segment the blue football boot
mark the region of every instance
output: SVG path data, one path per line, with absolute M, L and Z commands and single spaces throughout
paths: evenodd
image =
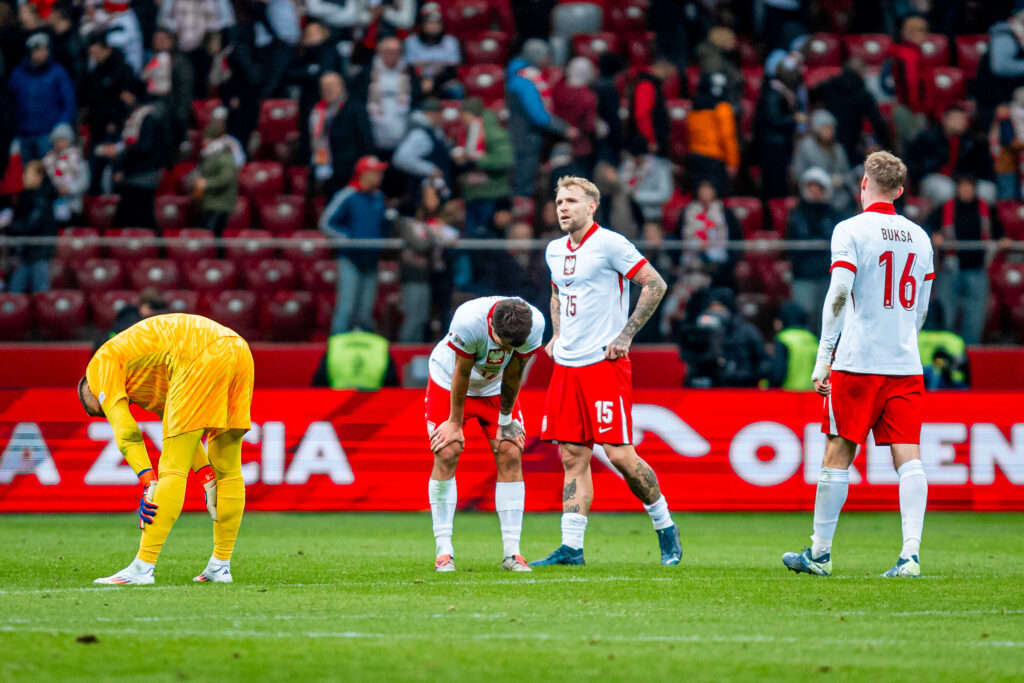
M 585 565 L 583 549 L 573 549 L 566 545 L 560 545 L 555 551 L 548 556 L 544 558 L 530 562 L 529 565 L 533 567 L 542 566 L 565 565 Z
M 682 554 L 682 550 L 679 529 L 674 523 L 671 527 L 656 530 L 660 549 L 662 565 L 671 566 L 679 564 Z
M 899 558 L 893 567 L 881 576 L 885 578 L 921 578 L 921 573 L 918 555 L 913 555 L 910 559 Z
M 827 577 L 832 575 L 832 566 L 830 553 L 826 553 L 816 558 L 812 558 L 810 547 L 805 547 L 801 553 L 788 552 L 783 555 L 782 560 L 784 565 L 789 569 L 797 573 L 806 573 L 814 575 Z

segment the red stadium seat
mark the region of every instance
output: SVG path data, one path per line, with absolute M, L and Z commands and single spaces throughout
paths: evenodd
M 177 231 L 168 231 L 165 237 L 178 240 L 178 242 L 169 244 L 167 248 L 168 257 L 180 263 L 191 263 L 204 258 L 211 258 L 215 256 L 216 249 L 213 243 L 214 236 L 213 232 L 205 229 L 190 228 Z
M 835 77 L 840 75 L 842 71 L 841 67 L 831 66 L 818 66 L 807 70 L 804 80 L 808 89 L 812 89 L 825 82 Z
M 228 219 L 226 229 L 235 229 L 233 230 L 248 229 L 253 227 L 251 203 L 247 197 L 240 195 L 236 199 L 235 207 Z
M 855 34 L 842 37 L 847 56 L 858 57 L 869 67 L 881 66 L 886 57 L 892 42 L 891 38 L 885 34 Z
M 1024 240 L 1024 203 L 1012 201 L 1002 201 L 997 204 L 997 210 L 998 218 L 1004 229 L 1006 236 L 1017 241 Z
M 807 68 L 830 66 L 837 67 L 842 65 L 842 46 L 839 38 L 836 34 L 826 33 L 818 33 L 810 36 L 808 41 L 805 61 Z
M 1001 305 L 1008 307 L 1012 307 L 1018 304 L 1024 295 L 1024 264 L 1009 262 L 1004 260 L 995 262 L 990 269 L 990 278 L 993 294 Z
M 266 198 L 282 193 L 284 189 L 284 171 L 281 163 L 273 161 L 253 161 L 245 164 L 239 172 L 239 188 L 242 194 L 254 199 Z
M 723 205 L 731 210 L 742 227 L 744 238 L 748 238 L 764 228 L 764 212 L 761 200 L 755 197 L 729 197 L 723 200 Z
M 685 73 L 688 90 L 688 92 L 691 97 L 695 96 L 701 75 L 700 70 L 698 66 L 688 66 Z
M 57 243 L 57 258 L 73 263 L 80 263 L 85 260 L 99 256 L 100 248 L 96 240 L 99 236 L 99 231 L 94 228 L 73 227 L 60 230 Z
M 192 289 L 202 292 L 214 292 L 228 290 L 235 287 L 237 268 L 230 260 L 206 258 L 208 259 L 201 259 L 186 269 L 186 280 Z
M 244 337 L 251 338 L 255 333 L 258 322 L 258 299 L 255 293 L 245 290 L 218 290 L 209 295 L 207 301 L 207 315 L 212 319 L 228 327 Z
M 151 286 L 163 290 L 177 288 L 179 281 L 179 272 L 177 263 L 170 259 L 142 259 L 142 260 L 129 264 L 129 275 L 131 286 L 138 290 Z
M 299 230 L 292 234 L 292 239 L 297 241 L 294 246 L 288 246 L 283 249 L 283 254 L 286 259 L 294 263 L 301 268 L 307 268 L 310 262 L 320 261 L 329 257 L 331 251 L 326 245 L 326 236 L 318 230 Z
M 28 339 L 32 326 L 32 318 L 31 299 L 29 295 L 16 293 L 0 293 L 0 339 L 7 341 L 24 341 Z
M 164 299 L 168 303 L 169 311 L 177 313 L 190 313 L 195 314 L 199 312 L 199 294 L 189 290 L 168 290 L 163 292 Z
M 193 118 L 195 123 L 194 128 L 203 132 L 212 119 L 214 110 L 218 107 L 222 106 L 222 102 L 218 97 L 205 100 L 194 100 L 192 104 Z
M 84 293 L 77 290 L 52 290 L 48 292 L 34 294 L 32 298 L 35 321 L 41 337 L 46 340 L 65 340 L 75 338 L 86 321 L 86 302 Z
M 124 281 L 122 263 L 115 259 L 107 259 L 95 258 L 87 260 L 76 268 L 76 280 L 79 288 L 87 293 L 101 292 L 121 288 Z
M 763 65 L 764 61 L 756 48 L 749 38 L 741 35 L 737 35 L 737 48 L 740 55 L 740 67 L 753 67 Z
M 764 71 L 763 67 L 745 67 L 741 69 L 744 80 L 744 90 L 743 99 L 751 100 L 756 102 L 759 99 L 764 79 Z
M 314 294 L 314 330 L 317 331 L 329 332 L 334 311 L 336 304 L 336 296 L 334 292 L 319 292 Z
M 950 63 L 949 42 L 946 36 L 939 34 L 929 34 L 920 47 L 922 52 L 923 58 L 922 62 L 924 66 L 931 67 L 948 66 Z
M 298 101 L 289 99 L 268 99 L 261 102 L 257 127 L 261 137 L 262 144 L 266 146 L 283 142 L 298 135 L 299 115 Z
M 159 249 L 151 240 L 156 237 L 155 231 L 142 228 L 124 228 L 107 230 L 104 236 L 117 238 L 117 242 L 109 247 L 110 257 L 128 261 L 135 261 L 146 258 L 154 258 L 158 256 Z
M 240 270 L 244 270 L 248 265 L 260 260 L 274 257 L 276 249 L 266 242 L 274 236 L 268 230 L 226 230 L 224 236 L 225 238 L 245 240 L 242 244 L 226 246 L 226 256 L 238 266 Z
M 194 225 L 192 198 L 185 196 L 169 194 L 155 197 L 155 217 L 157 229 L 161 231 L 176 229 L 180 229 Z
M 120 199 L 119 195 L 102 195 L 98 196 L 85 196 L 83 210 L 86 221 L 90 227 L 102 230 L 113 228 L 115 224 L 115 217 Z
M 137 306 L 139 302 L 139 293 L 134 290 L 111 290 L 102 292 L 96 292 L 89 296 L 92 324 L 99 330 L 105 331 L 110 329 L 119 311 L 127 305 Z
M 771 218 L 771 226 L 773 230 L 784 234 L 787 228 L 788 218 L 789 213 L 793 210 L 799 201 L 797 197 L 787 197 L 783 198 L 777 198 L 769 200 L 769 211 Z
M 688 149 L 688 140 L 689 132 L 687 119 L 691 104 L 690 100 L 675 99 L 666 101 L 670 128 L 669 135 L 670 157 L 676 161 L 682 161 L 686 156 Z
M 66 261 L 56 258 L 50 261 L 50 289 L 64 289 L 72 287 L 74 274 Z
M 488 30 L 490 26 L 490 9 L 488 0 L 455 0 L 451 2 L 444 3 L 444 16 L 446 32 L 461 38 Z
M 284 290 L 294 289 L 296 281 L 295 268 L 291 262 L 283 259 L 264 259 L 249 266 L 243 270 L 245 284 L 247 288 L 261 296 L 269 295 Z
M 655 34 L 652 32 L 644 32 L 626 36 L 624 42 L 624 51 L 628 59 L 631 66 L 638 69 L 642 69 L 651 64 L 655 48 Z M 667 97 L 667 90 L 663 83 L 663 91 L 666 91 Z M 679 96 L 678 90 L 673 96 Z
M 337 264 L 335 260 L 323 259 L 312 264 L 300 268 L 300 277 L 304 289 L 315 293 L 332 294 L 336 292 L 337 286 Z
M 967 94 L 966 80 L 961 70 L 955 67 L 941 66 L 933 69 L 932 76 L 933 87 L 936 100 L 936 113 L 945 112 L 948 108 L 964 99 Z
M 260 227 L 269 231 L 276 236 L 289 235 L 306 227 L 306 201 L 304 197 L 295 195 L 279 195 L 270 199 L 256 202 Z
M 972 35 L 962 35 L 956 37 L 957 66 L 962 70 L 966 78 L 971 79 L 976 77 L 982 59 L 986 57 L 988 48 L 988 34 L 974 34 Z
M 461 41 L 463 61 L 464 65 L 487 64 L 505 65 L 509 60 L 509 50 L 511 42 L 510 37 L 506 33 L 499 31 L 485 31 Z
M 324 196 L 320 195 L 312 198 L 310 202 L 310 207 L 312 214 L 309 222 L 311 226 L 318 226 L 327 206 L 328 198 Z
M 309 166 L 289 166 L 286 171 L 288 179 L 288 186 L 291 194 L 302 196 L 306 196 L 309 184 Z
M 575 55 L 585 57 L 596 63 L 599 56 L 605 53 L 617 53 L 619 49 L 618 38 L 617 34 L 607 32 L 590 34 L 578 34 L 572 37 L 572 47 Z
M 262 336 L 269 341 L 308 341 L 312 329 L 314 316 L 313 296 L 309 292 L 299 291 L 278 291 L 263 306 L 260 318 L 260 325 Z
M 504 67 L 496 65 L 480 64 L 471 66 L 462 66 L 458 68 L 458 79 L 465 87 L 467 97 L 476 96 L 482 98 L 486 107 L 504 101 L 505 81 Z
M 644 32 L 647 28 L 647 22 L 648 0 L 623 0 L 612 5 L 606 12 L 604 16 L 604 25 L 606 30 L 621 35 L 633 35 Z

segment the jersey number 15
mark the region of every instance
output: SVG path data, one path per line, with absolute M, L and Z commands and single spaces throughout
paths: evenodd
M 894 287 L 894 252 L 890 250 L 882 253 L 879 259 L 879 266 L 885 268 L 885 281 L 883 297 L 884 308 L 889 309 L 894 308 L 894 298 L 898 297 L 903 309 L 910 310 L 914 309 L 916 295 L 917 283 L 911 273 L 916 260 L 916 254 L 912 253 L 909 254 L 897 287 Z

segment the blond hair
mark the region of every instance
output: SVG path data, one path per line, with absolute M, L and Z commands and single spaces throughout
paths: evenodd
M 876 151 L 867 157 L 864 164 L 864 173 L 881 191 L 894 194 L 903 186 L 907 175 L 907 168 L 903 161 L 888 151 Z
M 579 188 L 593 201 L 600 204 L 600 191 L 595 184 L 586 178 L 575 176 L 564 176 L 559 179 L 556 188 L 556 193 L 564 188 L 575 186 Z

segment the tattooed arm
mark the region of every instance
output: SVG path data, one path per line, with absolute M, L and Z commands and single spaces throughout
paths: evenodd
M 815 366 L 812 375 L 812 379 L 816 391 L 826 397 L 831 392 L 830 376 L 830 366 L 835 348 L 842 330 L 845 315 L 855 279 L 855 273 L 844 267 L 837 267 L 832 270 L 830 286 L 825 298 L 822 320 L 822 332 Z
M 612 360 L 619 358 L 624 358 L 628 356 L 630 344 L 637 333 L 651 317 L 665 294 L 667 287 L 665 282 L 658 272 L 648 263 L 641 268 L 630 281 L 641 287 L 641 293 L 635 309 L 626 324 L 622 332 L 606 347 L 605 357 Z
M 528 357 L 514 355 L 502 374 L 500 408 L 501 415 L 508 416 L 512 414 L 521 385 L 525 369 L 529 361 Z M 513 419 L 508 425 L 499 425 L 497 436 L 498 440 L 507 440 L 517 443 L 521 449 L 525 447 L 525 432 L 522 423 L 517 419 Z
M 559 336 L 560 328 L 560 301 L 557 287 L 552 283 L 552 290 L 550 302 L 550 312 L 552 324 L 553 335 L 550 341 L 545 347 L 545 352 L 551 357 L 553 357 L 553 347 L 555 342 Z

